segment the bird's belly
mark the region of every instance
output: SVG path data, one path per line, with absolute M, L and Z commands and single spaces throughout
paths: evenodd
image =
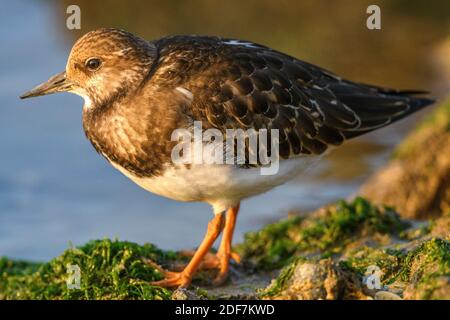
M 167 168 L 161 175 L 152 177 L 138 177 L 117 164 L 111 162 L 113 166 L 145 190 L 178 201 L 200 201 L 210 203 L 214 208 L 215 212 L 222 211 L 228 207 L 236 204 L 241 200 L 259 194 L 263 193 L 275 187 L 284 183 L 304 171 L 311 163 L 316 161 L 318 157 L 310 157 L 309 156 L 280 161 L 278 173 L 271 175 L 262 175 L 260 168 L 240 168 L 230 165 L 193 165 L 188 168 L 184 166 Z

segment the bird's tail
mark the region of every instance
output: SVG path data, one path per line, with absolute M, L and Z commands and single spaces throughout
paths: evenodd
M 346 138 L 352 138 L 374 130 L 383 127 L 403 118 L 433 103 L 435 100 L 419 96 L 429 93 L 425 91 L 415 90 L 398 90 L 379 87 L 371 85 L 359 85 L 365 90 L 349 92 L 336 92 L 338 99 L 355 112 L 360 120 L 360 125 L 356 128 L 347 130 L 343 132 Z

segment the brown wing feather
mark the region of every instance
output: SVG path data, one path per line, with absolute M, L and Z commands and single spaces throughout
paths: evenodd
M 176 59 L 184 61 L 186 66 L 182 71 L 185 76 L 181 85 L 193 93 L 191 109 L 193 118 L 205 122 L 204 127 L 213 127 L 222 130 L 234 128 L 249 129 L 278 129 L 280 137 L 280 157 L 285 158 L 300 154 L 319 154 L 325 151 L 328 145 L 339 145 L 347 138 L 351 138 L 391 123 L 431 103 L 429 99 L 412 97 L 413 91 L 400 91 L 355 83 L 342 79 L 323 69 L 260 45 L 232 40 L 203 37 L 182 37 L 177 39 L 172 39 L 172 54 Z

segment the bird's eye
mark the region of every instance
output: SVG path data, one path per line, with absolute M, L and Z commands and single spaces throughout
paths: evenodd
M 91 58 L 86 61 L 86 66 L 89 70 L 94 71 L 98 69 L 101 65 L 101 60 L 98 58 Z

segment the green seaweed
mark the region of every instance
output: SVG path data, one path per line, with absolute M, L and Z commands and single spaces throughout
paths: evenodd
M 297 250 L 297 243 L 291 239 L 290 231 L 296 229 L 302 220 L 302 217 L 293 217 L 276 223 L 267 225 L 261 230 L 257 232 L 252 232 L 245 234 L 245 239 L 243 244 L 236 246 L 236 251 L 242 255 L 245 260 L 251 260 L 255 266 L 259 267 L 262 269 L 274 269 L 288 263 L 291 258 L 293 253 Z
M 258 295 L 260 298 L 271 297 L 275 296 L 285 289 L 287 283 L 291 278 L 299 263 L 303 263 L 309 260 L 301 257 L 297 257 L 294 261 L 289 264 L 282 269 L 279 274 L 268 287 L 260 291 Z
M 396 275 L 403 262 L 405 255 L 404 251 L 393 249 L 383 249 L 364 246 L 353 252 L 344 260 L 339 261 L 339 265 L 342 269 L 352 271 L 361 277 L 364 276 L 370 266 L 376 266 L 380 268 L 381 272 L 381 279 L 382 284 L 389 284 Z
M 43 263 L 37 263 L 21 260 L 11 260 L 4 257 L 0 257 L 0 274 L 6 274 L 11 276 L 18 275 L 23 275 L 30 274 L 37 271 L 42 264 Z
M 260 298 L 276 296 L 286 285 L 297 265 L 306 261 L 318 261 L 327 253 L 332 254 L 335 261 L 339 260 L 339 267 L 357 275 L 361 280 L 370 265 L 377 265 L 382 271 L 382 283 L 387 286 L 399 283 L 414 288 L 422 298 L 449 298 L 444 284 L 450 277 L 450 243 L 444 239 L 436 238 L 423 240 L 411 249 L 410 244 L 400 243 L 388 249 L 363 245 L 353 246 L 354 242 L 374 233 L 399 235 L 406 225 L 393 211 L 387 208 L 374 206 L 362 198 L 358 198 L 351 202 L 340 201 L 337 205 L 310 217 L 293 217 L 266 227 L 260 231 L 247 235 L 244 243 L 236 247 L 243 255 L 244 261 L 256 263 L 256 270 L 269 269 L 285 266 L 269 287 L 257 293 Z M 172 292 L 166 289 L 150 285 L 151 281 L 162 279 L 162 274 L 146 263 L 144 258 L 151 259 L 163 265 L 179 262 L 180 256 L 174 252 L 161 250 L 151 244 L 138 245 L 134 243 L 107 239 L 92 241 L 78 248 L 69 248 L 60 256 L 46 263 L 36 263 L 0 258 L 0 299 L 170 299 Z M 67 286 L 69 265 L 78 265 L 81 271 L 80 289 L 72 289 Z M 207 299 L 208 294 L 205 290 L 196 293 Z
M 382 274 L 381 280 L 383 285 L 391 285 L 397 283 L 409 284 L 415 287 L 417 292 L 421 292 L 421 299 L 426 299 L 437 298 L 434 294 L 441 286 L 440 281 L 446 277 L 450 277 L 450 243 L 444 239 L 434 238 L 422 242 L 418 246 L 411 250 L 380 249 L 365 247 L 360 249 L 344 260 L 340 261 L 340 267 L 346 270 L 352 271 L 362 277 L 369 266 L 374 265 L 380 267 Z M 448 292 L 445 297 L 448 299 Z
M 143 261 L 143 257 L 162 262 L 177 258 L 175 253 L 162 251 L 151 244 L 140 245 L 129 242 L 113 241 L 106 239 L 89 242 L 81 247 L 68 249 L 60 256 L 46 263 L 40 264 L 34 264 L 12 261 L 5 258 L 0 259 L 0 299 L 166 299 L 170 298 L 171 292 L 165 289 L 150 285 L 148 282 L 161 279 L 162 275 Z M 81 269 L 80 289 L 72 289 L 67 286 L 67 281 L 69 276 L 68 265 L 76 265 Z
M 322 215 L 309 217 L 294 217 L 265 227 L 259 231 L 246 234 L 244 243 L 236 247 L 244 258 L 253 263 L 257 269 L 272 269 L 281 267 L 289 263 L 296 256 L 320 254 L 323 258 L 342 252 L 346 245 L 363 236 L 376 233 L 397 235 L 409 225 L 401 220 L 393 210 L 385 207 L 377 207 L 359 196 L 351 202 L 339 201 L 337 205 L 327 209 L 326 213 Z
M 411 228 L 400 232 L 399 237 L 400 238 L 404 240 L 409 240 L 409 241 L 422 238 L 423 237 L 427 235 L 432 231 L 435 226 L 435 221 L 429 221 L 416 228 Z
M 434 238 L 424 242 L 405 256 L 402 266 L 395 278 L 396 279 L 406 282 L 416 281 L 421 282 L 426 282 L 431 279 L 440 276 L 450 276 L 450 242 L 439 238 Z

